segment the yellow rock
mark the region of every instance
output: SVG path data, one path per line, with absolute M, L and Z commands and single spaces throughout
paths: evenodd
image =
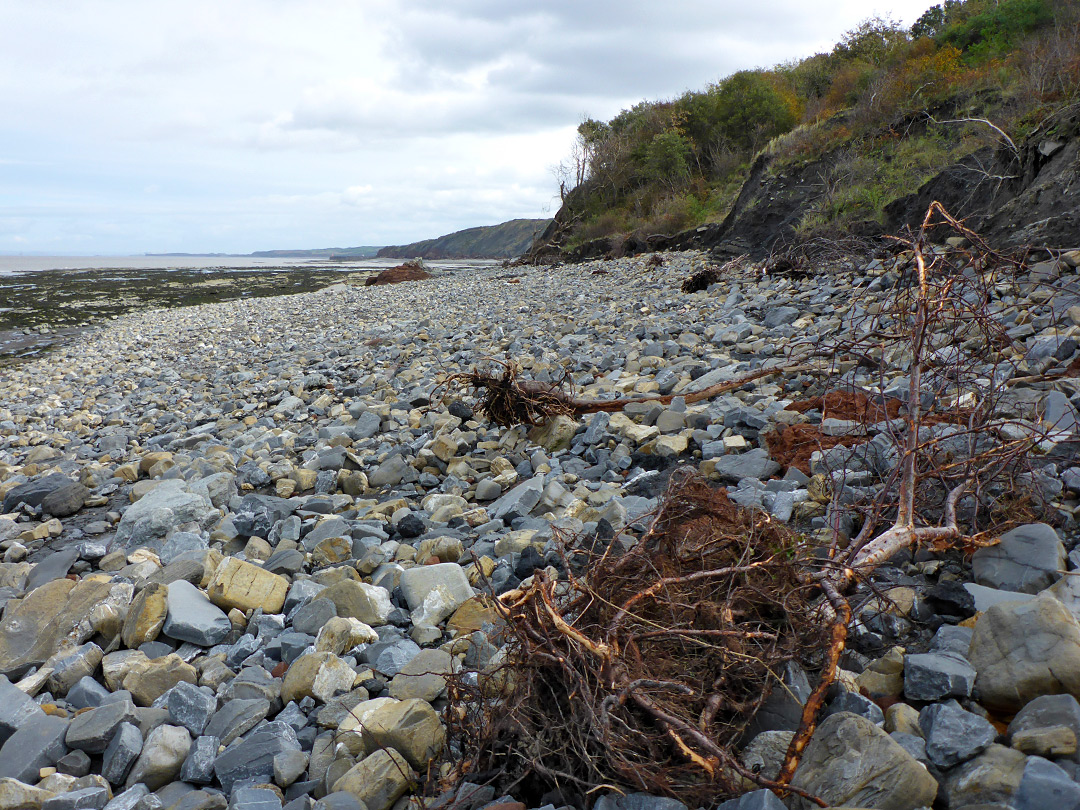
M 135 597 L 124 621 L 121 637 L 125 647 L 132 650 L 146 642 L 155 640 L 159 634 L 167 615 L 167 600 L 168 590 L 166 586 L 159 583 L 154 583 L 147 586 Z
M 173 453 L 165 451 L 158 451 L 145 454 L 139 461 L 139 471 L 147 475 L 151 469 L 162 462 L 169 462 L 168 466 L 161 471 L 163 472 L 173 465 Z
M 288 582 L 285 578 L 250 563 L 234 558 L 227 558 L 218 567 L 208 587 L 208 595 L 212 602 L 225 609 L 236 608 L 245 611 L 261 607 L 267 613 L 279 613 L 284 603 L 288 588 Z

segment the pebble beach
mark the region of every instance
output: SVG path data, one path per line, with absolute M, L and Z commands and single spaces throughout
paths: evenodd
M 743 264 L 698 293 L 682 292 L 681 281 L 711 263 L 706 253 L 684 252 L 548 267 L 461 267 L 418 282 L 367 288 L 352 279 L 309 293 L 129 312 L 78 332 L 46 354 L 2 368 L 0 399 L 0 807 L 52 810 L 282 810 L 399 810 L 429 808 L 524 810 L 542 805 L 467 782 L 446 794 L 417 795 L 425 774 L 446 764 L 446 674 L 500 662 L 491 598 L 527 583 L 537 568 L 561 576 L 556 536 L 642 535 L 673 470 L 689 466 L 744 505 L 812 537 L 852 516 L 819 483 L 860 497 L 889 477 L 870 456 L 887 445 L 890 425 L 869 426 L 859 443 L 815 453 L 805 471 L 776 460 L 764 435 L 808 423 L 833 436 L 853 427 L 790 403 L 824 394 L 836 379 L 813 367 L 762 378 L 706 401 L 686 403 L 692 392 L 791 362 L 812 347 L 848 337 L 899 281 L 888 260 L 843 264 L 809 275 L 771 277 Z M 1021 485 L 1039 496 L 1039 514 L 972 555 L 916 549 L 880 568 L 853 598 L 852 640 L 825 714 L 795 781 L 836 807 L 1077 807 L 1080 803 L 1080 585 L 1076 527 L 1080 511 L 1080 377 L 1035 378 L 1068 367 L 1080 352 L 1080 279 L 1075 252 L 1036 265 L 1042 287 L 1007 278 L 996 287 L 995 314 L 1016 343 L 1015 374 L 1034 380 L 1011 388 L 1003 404 L 1012 422 L 1043 437 L 1038 462 Z M 495 359 L 542 383 L 569 379 L 581 398 L 673 397 L 576 420 L 562 415 L 537 429 L 499 427 L 476 412 L 473 394 L 447 379 Z M 813 674 L 798 671 L 774 697 L 775 723 L 747 742 L 742 758 L 763 773 L 775 772 L 794 730 L 790 718 L 810 693 Z M 683 810 L 673 798 L 600 792 L 604 810 Z M 900 364 L 880 375 L 844 366 L 845 383 L 879 394 L 903 387 Z M 747 809 L 805 806 L 760 789 L 721 807 Z

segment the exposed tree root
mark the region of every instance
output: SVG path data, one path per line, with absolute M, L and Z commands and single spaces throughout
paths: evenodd
M 771 781 L 741 765 L 735 749 L 787 663 L 793 660 L 820 671 L 825 688 L 834 678 L 849 612 L 837 611 L 839 630 L 822 620 L 813 600 L 822 588 L 808 577 L 795 535 L 763 514 L 740 509 L 702 479 L 682 472 L 674 477 L 648 533 L 624 554 L 618 541 L 589 553 L 583 567 L 573 544 L 566 550 L 567 571 L 585 570 L 567 583 L 555 583 L 538 570 L 529 586 L 505 594 L 497 601 L 510 639 L 506 668 L 483 675 L 475 686 L 457 677 L 452 692 L 463 711 L 451 715 L 450 733 L 474 770 L 500 769 L 507 777 L 532 783 L 540 793 L 556 788 L 580 796 L 582 786 L 602 784 L 675 796 L 705 806 L 759 785 L 785 791 L 795 764 L 781 780 Z M 824 686 L 804 717 L 806 744 L 823 701 Z M 499 710 L 494 715 L 481 709 L 493 691 L 499 692 Z M 796 763 L 801 745 L 790 754 Z
M 558 415 L 578 416 L 600 412 L 617 412 L 632 404 L 651 403 L 665 405 L 671 403 L 676 396 L 683 396 L 687 404 L 705 401 L 753 382 L 780 374 L 800 373 L 812 367 L 804 365 L 778 366 L 760 370 L 695 391 L 679 395 L 648 396 L 607 400 L 577 398 L 567 380 L 553 384 L 522 378 L 520 369 L 515 363 L 490 358 L 490 362 L 502 367 L 501 371 L 475 369 L 471 372 L 450 375 L 441 381 L 440 387 L 447 388 L 460 385 L 478 393 L 477 410 L 503 428 L 520 424 L 531 426 L 539 425 Z

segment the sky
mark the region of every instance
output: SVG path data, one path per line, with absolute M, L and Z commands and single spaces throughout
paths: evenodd
M 762 67 L 828 50 L 845 32 L 875 13 L 911 25 L 932 0 L 710 0 L 236 0 L 0 0 L 0 253 L 134 254 L 146 252 L 248 252 L 257 250 L 399 244 L 514 218 L 552 216 L 559 206 L 554 167 L 570 153 L 577 124 L 587 116 L 605 120 L 643 99 L 670 99 L 745 68 Z

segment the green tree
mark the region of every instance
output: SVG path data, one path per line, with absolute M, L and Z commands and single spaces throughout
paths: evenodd
M 716 86 L 713 96 L 715 123 L 712 131 L 733 146 L 754 153 L 771 139 L 792 129 L 797 124 L 797 116 L 790 103 L 767 76 L 759 71 L 740 71 L 729 77 Z
M 683 187 L 690 178 L 690 162 L 692 155 L 688 143 L 677 131 L 668 130 L 653 137 L 646 149 L 644 162 L 647 175 L 649 179 L 667 186 L 673 190 Z

